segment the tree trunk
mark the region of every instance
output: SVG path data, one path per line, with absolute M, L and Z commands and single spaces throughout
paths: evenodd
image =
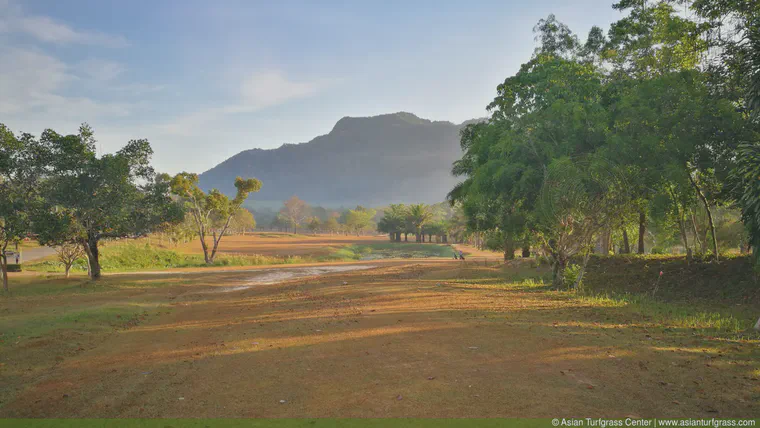
M 443 244 L 444 243 L 448 243 L 448 236 L 446 235 L 442 235 Z
M 505 261 L 514 259 L 514 253 L 515 249 L 514 244 L 512 239 L 508 237 L 509 238 L 505 238 L 504 243 L 504 259 Z
M 5 251 L 3 250 L 0 256 L 0 270 L 2 274 L 3 285 L 3 289 L 5 292 L 9 292 L 8 278 L 7 259 L 5 255 Z
M 65 278 L 69 278 L 70 274 L 70 270 L 71 266 L 70 264 L 65 264 Z
M 89 238 L 85 246 L 85 250 L 89 259 L 90 277 L 93 280 L 98 280 L 101 276 L 101 269 L 99 259 L 98 239 L 93 238 Z
M 639 214 L 639 232 L 638 249 L 637 254 L 645 254 L 645 249 L 644 241 L 646 230 L 646 214 L 643 210 Z
M 611 233 L 609 229 L 604 229 L 601 234 L 599 238 L 599 242 L 600 252 L 602 256 L 608 256 L 610 248 L 609 242 Z
M 85 255 L 87 271 L 87 275 L 89 279 L 92 279 L 92 276 L 90 267 L 90 263 L 89 259 L 88 250 L 85 249 Z
M 705 208 L 707 213 L 710 231 L 712 238 L 715 257 L 715 261 L 719 261 L 719 251 L 718 247 L 717 238 L 715 232 L 714 222 L 709 204 L 705 196 L 691 175 L 692 174 L 688 174 L 690 180 Z
M 553 286 L 557 289 L 564 289 L 564 274 L 567 262 L 553 255 L 554 261 L 552 268 Z
M 623 229 L 623 249 L 622 253 L 625 254 L 629 254 L 630 252 L 630 246 L 628 234 L 626 229 Z
M 408 232 L 405 232 L 404 235 L 404 242 L 408 242 Z
M 700 250 L 699 251 L 704 254 L 705 252 L 705 244 L 700 237 L 700 233 L 698 229 L 696 216 L 693 210 L 691 212 L 691 219 L 695 237 L 695 248 L 698 246 Z
M 530 246 L 525 246 L 523 247 L 522 248 L 522 257 L 525 258 L 529 258 L 530 256 Z

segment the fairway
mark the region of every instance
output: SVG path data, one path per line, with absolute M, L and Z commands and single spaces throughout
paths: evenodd
M 277 283 L 256 280 L 260 272 L 214 272 L 179 275 L 118 275 L 81 287 L 82 279 L 22 277 L 15 296 L 0 301 L 0 312 L 14 336 L 4 335 L 0 347 L 0 417 L 543 417 L 600 414 L 614 416 L 756 417 L 760 394 L 758 341 L 719 337 L 702 330 L 661 322 L 612 301 L 585 299 L 573 293 L 552 291 L 539 280 L 547 273 L 526 263 L 513 262 L 505 267 L 486 267 L 449 260 L 360 262 L 369 269 L 295 278 Z
M 243 235 L 235 235 L 224 238 L 224 245 L 219 249 L 220 253 L 242 254 L 247 255 L 254 254 L 266 256 L 323 256 L 329 254 L 332 249 L 350 245 L 368 245 L 388 242 L 387 236 L 363 236 L 359 237 L 352 235 L 307 235 L 272 232 L 262 232 Z M 203 253 L 198 240 L 194 240 L 181 246 L 177 250 L 188 253 Z

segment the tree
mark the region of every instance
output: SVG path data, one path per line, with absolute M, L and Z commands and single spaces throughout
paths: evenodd
M 239 233 L 244 234 L 245 232 L 256 228 L 256 221 L 253 214 L 248 209 L 240 207 L 235 212 L 230 223 L 230 229 Z
M 206 193 L 198 187 L 198 174 L 183 172 L 173 177 L 170 184 L 172 193 L 178 196 L 194 219 L 200 241 L 204 254 L 204 259 L 207 264 L 213 264 L 219 245 L 233 218 L 250 194 L 260 190 L 262 182 L 254 178 L 250 179 L 236 178 L 234 184 L 237 190 L 235 197 L 231 199 L 216 189 L 213 189 Z M 206 240 L 210 231 L 212 239 L 212 245 L 210 250 Z
M 718 54 L 712 57 L 717 59 L 709 63 L 708 69 L 718 80 L 721 90 L 731 93 L 740 108 L 757 118 L 760 113 L 760 5 L 757 1 L 735 0 L 691 0 L 691 8 L 707 22 L 700 28 L 705 39 L 710 46 L 716 49 Z
M 349 210 L 346 214 L 345 224 L 348 230 L 358 235 L 363 231 L 370 228 L 372 225 L 372 220 L 376 213 L 375 209 L 369 209 L 358 205 L 355 209 Z
M 416 242 L 421 242 L 424 238 L 422 235 L 422 229 L 428 221 L 429 222 L 433 217 L 433 212 L 427 204 L 412 204 L 407 209 L 407 215 L 409 222 L 413 225 L 416 235 Z
M 196 225 L 192 216 L 185 215 L 181 222 L 165 222 L 159 226 L 159 232 L 166 236 L 171 245 L 176 246 L 180 243 L 185 243 L 190 241 L 196 237 L 197 232 Z
M 337 233 L 340 229 L 340 225 L 338 221 L 335 217 L 332 217 L 328 218 L 324 225 L 324 227 L 330 234 Z
M 284 203 L 283 207 L 280 211 L 280 213 L 283 217 L 294 229 L 294 234 L 297 234 L 297 227 L 301 224 L 309 217 L 310 212 L 310 208 L 306 202 L 294 195 Z
M 31 217 L 34 210 L 39 201 L 39 183 L 42 176 L 45 159 L 44 152 L 34 137 L 28 134 L 23 134 L 18 138 L 4 125 L 0 123 L 0 274 L 2 278 L 4 291 L 9 291 L 8 280 L 8 264 L 6 253 L 9 245 L 19 243 L 31 230 Z
M 65 242 L 56 248 L 56 254 L 59 261 L 64 265 L 65 271 L 65 277 L 69 279 L 70 270 L 72 266 L 76 261 L 85 256 L 85 252 L 83 246 L 77 243 Z
M 57 225 L 35 221 L 35 232 L 48 235 L 44 240 L 50 242 L 72 241 L 82 245 L 88 258 L 92 280 L 100 278 L 99 244 L 102 239 L 136 237 L 146 235 L 165 222 L 181 221 L 183 212 L 181 206 L 173 201 L 169 194 L 168 176 L 155 173 L 150 164 L 152 150 L 147 140 L 131 140 L 118 152 L 97 157 L 93 131 L 85 123 L 77 135 L 62 136 L 49 129 L 42 134 L 40 141 L 49 156 L 48 175 L 43 188 L 45 205 L 43 218 L 53 219 Z M 61 234 L 47 233 L 52 230 Z
M 391 204 L 387 210 L 386 209 L 381 219 L 378 223 L 378 231 L 384 233 L 388 233 L 391 241 L 400 242 L 401 233 L 403 232 L 406 220 L 406 206 L 403 204 Z
M 318 217 L 315 216 L 310 219 L 308 223 L 308 227 L 312 234 L 316 234 L 322 225 Z
M 756 264 L 760 259 L 760 142 L 742 145 L 739 149 L 738 167 L 733 172 L 732 179 L 733 185 L 732 189 L 742 212 L 742 219 L 749 235 L 749 241 Z
M 619 215 L 620 206 L 625 206 L 630 196 L 624 189 L 625 183 L 621 174 L 616 173 L 614 165 L 610 165 L 606 159 L 589 155 L 583 159 L 559 158 L 552 161 L 548 167 L 546 178 L 536 205 L 537 229 L 546 249 L 553 260 L 553 284 L 559 288 L 564 287 L 564 271 L 571 258 L 577 254 L 584 254 L 583 264 L 580 276 L 575 285 L 580 284 L 585 266 L 593 246 L 595 235 Z

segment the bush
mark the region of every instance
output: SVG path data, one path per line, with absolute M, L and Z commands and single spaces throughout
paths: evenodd
M 8 264 L 7 267 L 8 272 L 21 272 L 22 270 L 22 268 L 20 264 Z
M 563 275 L 565 286 L 569 287 L 573 286 L 577 280 L 581 272 L 582 268 L 580 265 L 571 263 L 565 269 Z M 582 283 L 577 285 L 581 289 Z

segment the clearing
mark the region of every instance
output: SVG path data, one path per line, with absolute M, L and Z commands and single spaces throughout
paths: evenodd
M 724 314 L 696 317 L 681 314 L 682 307 L 662 305 L 651 308 L 644 303 L 551 291 L 544 283 L 547 269 L 522 260 L 498 267 L 442 259 L 357 262 L 361 270 L 332 272 L 326 263 L 320 272 L 288 267 L 244 271 L 108 276 L 95 286 L 81 278 L 13 276 L 14 295 L 0 298 L 3 328 L 0 346 L 0 417 L 535 417 L 604 415 L 608 416 L 757 417 L 760 397 L 760 350 L 757 336 L 740 332 L 750 320 L 743 311 L 756 314 L 757 304 L 730 307 L 738 320 Z

